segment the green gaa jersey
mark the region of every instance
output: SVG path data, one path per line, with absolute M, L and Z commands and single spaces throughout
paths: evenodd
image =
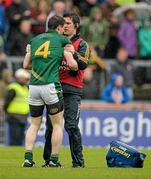
M 42 85 L 52 83 L 59 82 L 59 67 L 62 60 L 63 55 L 64 51 L 64 46 L 67 44 L 71 44 L 71 43 L 65 36 L 61 35 L 58 34 L 57 31 L 53 30 L 50 30 L 45 33 L 39 35 L 32 39 L 30 43 L 31 58 L 32 70 L 30 81 L 30 84 L 33 85 Z

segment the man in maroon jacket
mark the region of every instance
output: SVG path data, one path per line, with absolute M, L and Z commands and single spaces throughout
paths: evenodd
M 64 58 L 60 67 L 60 80 L 62 85 L 64 100 L 64 112 L 65 128 L 68 134 L 69 138 L 70 148 L 72 160 L 73 167 L 78 168 L 76 167 L 83 168 L 84 166 L 84 161 L 82 151 L 82 140 L 80 130 L 78 126 L 79 122 L 80 113 L 81 95 L 82 97 L 83 81 L 84 69 L 87 67 L 90 54 L 90 51 L 88 45 L 80 36 L 79 29 L 80 23 L 80 19 L 78 15 L 74 13 L 69 13 L 64 15 L 65 22 L 64 29 L 64 34 L 71 40 L 73 47 L 67 47 L 69 51 L 71 51 L 76 62 L 76 66 L 75 67 L 71 69 L 68 65 L 65 59 Z M 46 139 L 43 157 L 44 157 L 45 163 L 43 167 L 49 167 L 50 156 L 51 152 L 51 146 L 50 142 L 52 130 L 51 125 L 48 123 L 51 122 L 47 120 L 47 126 L 46 133 L 45 135 Z

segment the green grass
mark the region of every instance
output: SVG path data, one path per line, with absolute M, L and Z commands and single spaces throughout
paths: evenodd
M 62 148 L 60 155 L 60 161 L 64 164 L 65 168 L 61 169 L 41 168 L 43 162 L 42 157 L 42 148 L 34 148 L 34 159 L 36 162 L 36 166 L 33 168 L 26 168 L 20 167 L 23 161 L 24 151 L 24 147 L 0 147 L 0 178 L 3 179 L 9 179 L 7 178 L 16 179 L 71 179 L 110 179 L 108 178 L 115 179 L 144 179 L 151 178 L 151 150 L 142 150 L 148 155 L 145 161 L 144 168 L 107 168 L 105 158 L 108 149 L 94 148 L 84 148 L 84 154 L 86 165 L 85 169 L 75 169 L 71 167 L 71 161 L 69 148 Z

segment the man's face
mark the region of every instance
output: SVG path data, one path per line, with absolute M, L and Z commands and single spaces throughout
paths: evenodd
M 135 13 L 133 12 L 128 12 L 126 16 L 126 17 L 129 21 L 133 21 L 135 18 Z
M 119 75 L 116 80 L 115 83 L 115 84 L 117 87 L 121 87 L 123 84 L 123 77 Z
M 65 17 L 64 20 L 65 20 L 64 29 L 64 34 L 67 36 L 71 36 L 75 34 L 76 34 L 76 28 L 73 22 L 72 23 L 72 19 L 69 17 Z
M 128 54 L 126 50 L 124 49 L 120 49 L 117 54 L 117 59 L 121 62 L 125 62 L 127 60 L 128 56 Z
M 22 83 L 20 84 L 26 85 L 29 79 L 30 78 L 22 77 L 18 77 L 17 79 L 19 83 Z
M 20 27 L 21 31 L 25 34 L 30 34 L 31 30 L 31 24 L 29 20 L 23 20 L 21 23 Z

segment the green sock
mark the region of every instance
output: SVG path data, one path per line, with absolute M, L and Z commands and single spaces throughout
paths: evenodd
M 25 154 L 24 158 L 30 161 L 33 161 L 33 155 L 32 151 L 26 151 Z
M 52 154 L 50 158 L 51 161 L 55 163 L 57 163 L 59 158 L 59 155 L 57 154 Z

